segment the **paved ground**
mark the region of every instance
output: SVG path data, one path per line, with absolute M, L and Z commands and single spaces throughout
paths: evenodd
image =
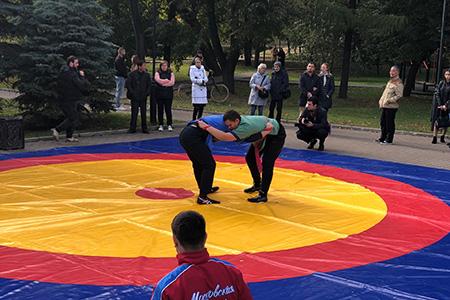
M 333 153 L 391 161 L 446 169 L 450 169 L 450 149 L 444 144 L 432 145 L 429 137 L 405 135 L 396 135 L 395 141 L 395 145 L 379 145 L 373 141 L 379 136 L 376 132 L 359 131 L 333 128 L 331 136 L 326 141 L 326 153 Z M 93 145 L 97 144 L 133 141 L 163 137 L 177 136 L 181 128 L 175 128 L 174 132 L 170 133 L 166 131 L 162 132 L 153 131 L 149 134 L 129 134 L 123 133 L 109 134 L 101 136 L 81 137 L 80 142 L 75 145 Z M 26 143 L 26 149 L 20 151 L 31 151 L 48 149 L 56 147 L 64 147 L 73 145 L 65 142 L 45 141 L 38 141 Z M 306 149 L 306 144 L 296 139 L 295 130 L 292 124 L 285 124 L 288 135 L 286 143 L 287 147 L 298 149 Z M 177 120 L 187 120 L 191 117 L 191 112 L 179 111 L 174 111 L 174 118 Z M 8 153 L 4 151 L 0 153 Z

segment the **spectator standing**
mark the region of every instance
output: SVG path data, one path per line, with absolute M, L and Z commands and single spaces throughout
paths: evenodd
M 381 135 L 377 142 L 384 145 L 393 143 L 394 136 L 395 132 L 395 117 L 399 107 L 399 101 L 403 96 L 403 91 L 404 87 L 402 81 L 399 77 L 399 69 L 396 65 L 390 68 L 390 79 L 387 84 L 383 93 L 379 101 L 379 106 L 381 110 L 380 124 L 381 130 Z
M 328 111 L 332 106 L 332 97 L 335 90 L 335 87 L 333 75 L 329 72 L 329 67 L 327 63 L 323 63 L 321 66 L 321 71 L 319 75 L 320 80 L 319 83 L 320 88 L 319 95 L 319 106 L 324 109 Z
M 64 120 L 57 126 L 51 129 L 53 137 L 58 141 L 60 132 L 66 130 L 66 142 L 78 142 L 78 139 L 74 138 L 73 135 L 74 131 L 79 124 L 79 115 L 78 106 L 82 100 L 83 95 L 89 91 L 90 84 L 86 78 L 84 71 L 78 70 L 79 66 L 79 60 L 74 56 L 69 56 L 67 60 L 67 65 L 62 68 L 58 80 L 57 90 L 58 92 L 58 99 L 60 107 L 64 115 Z
M 126 83 L 127 91 L 127 95 L 131 101 L 131 116 L 130 127 L 127 133 L 135 133 L 137 124 L 137 117 L 140 110 L 141 116 L 141 127 L 143 133 L 149 133 L 147 125 L 147 117 L 146 113 L 147 109 L 147 99 L 151 92 L 151 86 L 152 84 L 151 77 L 147 71 L 145 63 L 142 61 L 136 61 L 137 70 L 130 73 L 127 79 Z
M 282 63 L 278 61 L 274 63 L 273 70 L 270 83 L 270 90 L 271 100 L 269 108 L 269 113 L 268 118 L 274 118 L 274 113 L 276 107 L 277 110 L 276 121 L 281 122 L 282 109 L 283 103 L 284 98 L 286 98 L 289 87 L 289 81 L 287 72 L 282 68 Z
M 442 135 L 440 139 L 440 143 L 445 143 L 445 136 L 449 123 L 449 110 L 448 110 L 450 102 L 450 70 L 446 70 L 444 74 L 444 80 L 441 81 L 436 88 L 433 99 L 432 109 L 431 116 L 431 128 L 433 132 L 433 138 L 432 143 L 437 145 L 437 137 L 439 129 L 442 129 Z
M 306 108 L 300 117 L 299 121 L 296 125 L 299 129 L 297 132 L 297 138 L 304 141 L 309 144 L 307 149 L 313 149 L 319 139 L 319 151 L 324 151 L 324 143 L 326 138 L 329 134 L 330 130 L 330 126 L 327 120 L 327 111 L 319 106 L 317 97 L 314 96 L 308 99 Z
M 171 131 L 173 130 L 172 123 L 172 113 L 173 91 L 173 87 L 175 83 L 175 77 L 173 73 L 169 67 L 167 61 L 160 62 L 159 70 L 155 73 L 156 91 L 156 98 L 158 109 L 158 116 L 159 126 L 158 130 L 163 132 L 164 118 L 164 111 L 166 115 L 167 125 L 168 130 Z
M 172 271 L 160 280 L 153 292 L 151 300 L 174 300 L 197 299 L 217 299 L 240 300 L 249 300 L 253 299 L 246 283 L 244 282 L 242 274 L 238 269 L 228 262 L 218 259 L 210 257 L 205 246 L 207 237 L 206 228 L 206 223 L 204 217 L 197 212 L 193 211 L 185 211 L 178 214 L 173 220 L 171 226 L 173 236 L 173 240 L 177 253 L 177 258 L 179 266 Z
M 136 54 L 131 57 L 131 62 L 132 64 L 130 68 L 130 72 L 132 72 L 138 69 L 138 65 L 137 64 L 140 60 L 138 56 L 138 54 L 137 56 Z
M 266 71 L 267 67 L 266 64 L 260 64 L 257 69 L 257 71 L 252 76 L 249 85 L 251 89 L 248 102 L 250 106 L 250 115 L 255 115 L 257 110 L 259 116 L 263 115 L 264 106 L 266 105 L 267 100 L 269 96 L 270 86 L 270 78 L 267 77 Z
M 190 66 L 190 70 L 189 74 L 192 84 L 192 97 L 193 111 L 193 115 L 192 119 L 194 120 L 198 119 L 202 117 L 204 108 L 208 102 L 207 95 L 207 89 L 206 85 L 208 81 L 208 76 L 203 65 L 202 66 L 202 61 L 200 57 L 195 57 L 195 65 Z
M 310 62 L 307 66 L 306 71 L 301 75 L 299 83 L 300 89 L 299 112 L 300 112 L 299 116 L 301 115 L 305 107 L 307 100 L 313 96 L 317 96 L 320 92 L 319 88 L 320 86 L 320 80 L 318 76 L 315 72 L 315 64 Z
M 124 48 L 120 47 L 117 52 L 117 55 L 115 59 L 115 81 L 116 85 L 115 96 L 115 108 L 118 110 L 122 110 L 123 108 L 121 105 L 121 99 L 123 95 L 125 86 L 125 82 L 127 77 L 128 71 L 128 69 L 126 65 L 125 56 L 126 52 Z

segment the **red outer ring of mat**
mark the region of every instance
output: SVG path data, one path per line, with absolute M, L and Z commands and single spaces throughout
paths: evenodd
M 375 192 L 386 202 L 388 209 L 386 217 L 379 223 L 366 231 L 342 239 L 295 249 L 250 254 L 226 255 L 220 257 L 236 265 L 244 274 L 247 281 L 256 282 L 304 276 L 317 272 L 329 272 L 364 265 L 397 257 L 425 247 L 443 238 L 449 231 L 450 208 L 439 199 L 413 186 L 382 177 L 334 167 L 314 164 L 298 161 L 289 161 L 278 159 L 277 167 L 310 172 L 361 185 Z M 85 256 L 27 250 L 0 246 L 0 277 L 15 279 L 70 284 L 101 285 L 141 285 L 154 284 L 169 271 L 176 266 L 176 260 L 172 258 L 124 258 Z M 182 154 L 115 154 L 80 154 L 8 160 L 0 162 L 0 171 L 8 170 L 36 165 L 118 159 L 151 159 L 184 160 L 188 158 Z M 216 160 L 221 162 L 244 163 L 244 157 L 222 156 L 215 156 Z
M 143 188 L 145 189 L 137 190 L 135 194 L 140 197 L 149 199 L 158 200 L 172 200 L 183 199 L 191 197 L 195 195 L 193 192 L 182 188 Z

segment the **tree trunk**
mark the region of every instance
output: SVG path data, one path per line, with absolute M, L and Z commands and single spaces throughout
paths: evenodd
M 168 10 L 168 20 L 171 24 L 173 22 L 176 16 L 176 6 L 175 1 L 169 1 Z M 171 60 L 171 46 L 170 41 L 169 43 L 164 45 L 164 60 L 168 61 L 170 66 Z
M 290 55 L 291 53 L 291 46 L 290 41 L 291 40 L 287 39 L 287 54 Z
M 339 98 L 343 98 L 346 99 L 348 95 L 348 84 L 350 72 L 350 68 L 352 49 L 352 45 L 354 33 L 353 28 L 348 28 L 345 34 L 343 54 L 343 59 L 341 75 L 341 83 L 339 91 Z M 357 0 L 349 0 L 348 7 L 353 10 L 356 10 Z
M 351 54 L 352 50 L 353 30 L 349 29 L 345 34 L 344 46 L 342 66 L 341 73 L 341 80 L 339 92 L 339 98 L 341 98 L 346 99 L 348 95 L 348 84 L 350 72 Z
M 258 67 L 258 66 L 260 62 L 260 48 L 255 48 L 254 62 L 254 66 L 255 68 Z
M 411 92 L 415 87 L 416 77 L 421 64 L 420 61 L 414 61 L 411 65 L 408 72 L 404 88 L 404 96 L 407 97 L 411 96 Z
M 136 52 L 140 59 L 145 59 L 146 53 L 144 32 L 142 24 L 141 13 L 140 13 L 138 0 L 130 0 L 130 5 L 132 16 L 132 20 L 134 31 L 136 43 Z
M 252 58 L 252 44 L 250 40 L 248 42 L 247 40 L 244 46 L 244 58 L 245 66 L 251 66 Z

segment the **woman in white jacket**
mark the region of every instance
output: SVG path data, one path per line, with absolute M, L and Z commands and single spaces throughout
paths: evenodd
M 195 61 L 195 65 L 190 66 L 190 71 L 189 73 L 192 84 L 192 103 L 194 108 L 193 113 L 193 120 L 195 120 L 202 117 L 204 107 L 205 107 L 208 102 L 207 97 L 207 89 L 206 84 L 208 81 L 208 77 L 205 70 L 204 66 L 203 66 L 200 58 L 196 56 Z

